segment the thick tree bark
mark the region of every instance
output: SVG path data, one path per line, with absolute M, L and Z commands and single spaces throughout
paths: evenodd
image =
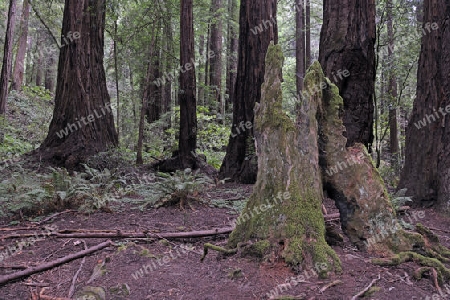
M 423 29 L 426 34 L 422 36 L 421 47 L 418 69 L 417 94 L 406 133 L 406 143 L 405 164 L 401 177 L 399 188 L 408 188 L 408 195 L 412 195 L 415 201 L 436 201 L 439 205 L 448 209 L 450 196 L 450 119 L 447 115 L 450 111 L 450 29 L 448 21 L 450 17 L 450 2 L 446 0 L 430 1 L 432 0 L 424 0 L 424 21 Z M 433 22 L 437 23 L 438 28 L 430 28 Z
M 4 47 L 3 62 L 0 77 L 0 117 L 5 114 L 6 110 L 6 106 L 8 90 L 8 83 L 10 78 L 12 63 L 12 49 L 13 45 L 15 24 L 16 4 L 16 0 L 10 0 L 9 5 L 7 27 L 6 31 Z M 3 133 L 0 137 L 0 142 L 4 141 L 3 140 Z
M 180 121 L 179 144 L 179 159 L 183 168 L 191 167 L 192 153 L 195 153 L 197 142 L 197 127 L 196 100 L 195 96 L 196 88 L 195 65 L 192 65 L 192 69 L 180 74 Z M 181 0 L 181 35 L 180 64 L 184 67 L 195 61 L 194 34 L 193 25 L 193 0 Z
M 306 44 L 305 43 L 305 13 L 304 0 L 296 0 L 296 18 L 295 16 L 296 24 L 296 86 L 297 94 L 300 95 L 303 89 L 303 83 L 306 70 L 305 63 L 306 62 L 305 57 L 306 53 L 305 48 Z
M 363 143 L 370 151 L 373 140 L 373 128 L 374 106 L 373 100 L 375 80 L 375 56 L 374 47 L 376 34 L 375 23 L 375 1 L 346 0 L 340 1 L 324 0 L 324 23 L 321 30 L 319 60 L 324 69 L 325 75 L 331 79 L 339 88 L 340 94 L 344 100 L 344 124 L 346 129 L 347 147 L 359 142 Z M 350 76 L 346 77 L 341 74 L 344 70 L 349 70 Z
M 30 6 L 28 0 L 24 0 L 23 4 L 22 13 L 22 17 L 20 25 L 20 35 L 18 43 L 14 68 L 13 78 L 11 88 L 11 90 L 21 90 L 23 82 L 24 71 L 25 55 L 27 51 L 28 26 Z
M 242 0 L 240 10 L 240 22 L 239 45 L 238 67 L 236 83 L 233 99 L 233 116 L 232 131 L 227 148 L 227 152 L 221 167 L 220 173 L 222 178 L 229 178 L 242 183 L 253 183 L 256 181 L 257 169 L 257 159 L 255 151 L 253 132 L 254 109 L 255 103 L 259 102 L 261 98 L 261 85 L 264 79 L 264 61 L 270 41 L 277 43 L 278 39 L 277 25 L 275 20 L 276 16 L 277 1 L 273 0 Z M 257 28 L 261 29 L 259 32 Z
M 317 271 L 321 277 L 326 277 L 329 272 L 341 270 L 339 258 L 325 240 L 325 225 L 321 209 L 323 195 L 318 153 L 318 124 L 316 118 L 322 100 L 318 97 L 312 97 L 300 105 L 296 125 L 282 110 L 281 75 L 283 56 L 280 45 L 270 45 L 267 53 L 264 83 L 262 87 L 261 103 L 255 105 L 255 134 L 258 157 L 258 177 L 252 194 L 243 212 L 237 220 L 236 228 L 230 236 L 229 246 L 234 247 L 240 242 L 254 241 L 252 252 L 265 257 L 281 257 L 288 263 L 296 267 L 301 264 L 304 269 L 321 266 Z
M 63 19 L 62 33 L 73 32 L 78 32 L 80 37 L 60 49 L 54 112 L 47 137 L 37 153 L 45 160 L 49 160 L 57 164 L 62 165 L 69 169 L 74 169 L 88 157 L 98 152 L 106 150 L 111 146 L 116 146 L 118 142 L 114 124 L 113 116 L 110 106 L 110 98 L 107 90 L 105 72 L 103 64 L 104 50 L 105 0 L 80 0 L 76 1 L 66 0 Z
M 224 108 L 222 94 L 222 28 L 222 24 L 221 15 L 220 11 L 222 7 L 222 0 L 212 0 L 212 6 L 214 17 L 211 25 L 210 46 L 210 50 L 215 54 L 210 59 L 210 81 L 209 81 L 212 91 L 211 95 L 212 99 L 216 104 L 218 108 L 218 113 L 222 115 L 222 120 L 224 117 Z
M 232 98 L 234 94 L 234 90 L 236 82 L 237 70 L 238 43 L 238 29 L 235 24 L 239 22 L 238 9 L 238 0 L 229 0 L 229 4 L 228 9 L 230 17 L 228 23 L 228 31 L 227 35 L 228 43 L 228 57 L 227 61 L 226 82 L 226 93 L 228 96 L 226 100 L 226 112 L 230 111 L 232 106 L 233 102 Z

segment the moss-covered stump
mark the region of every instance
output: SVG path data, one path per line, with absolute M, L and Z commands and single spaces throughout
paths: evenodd
M 389 250 L 385 245 L 387 241 L 398 246 L 405 244 L 405 240 L 395 241 L 391 233 L 397 231 L 395 213 L 392 207 L 382 179 L 374 166 L 370 156 L 362 144 L 357 144 L 352 147 L 346 148 L 345 128 L 342 121 L 343 101 L 336 86 L 325 77 L 319 63 L 315 62 L 309 69 L 305 78 L 304 86 L 309 95 L 318 99 L 320 109 L 318 115 L 320 132 L 319 133 L 320 165 L 322 169 L 324 188 L 330 198 L 334 199 L 340 212 L 342 227 L 352 242 L 362 249 L 366 248 L 384 253 Z M 405 249 L 410 249 L 411 245 L 406 242 Z
M 255 129 L 256 149 L 258 157 L 258 173 L 254 191 L 241 215 L 237 221 L 236 228 L 231 234 L 228 246 L 234 248 L 240 242 L 252 241 L 253 254 L 271 258 L 282 257 L 289 265 L 308 267 L 326 264 L 327 269 L 321 268 L 320 276 L 325 277 L 329 271 L 341 271 L 340 260 L 325 240 L 325 226 L 321 206 L 323 196 L 320 172 L 318 162 L 318 127 L 316 116 L 319 98 L 313 98 L 302 106 L 296 125 L 282 110 L 281 73 L 283 58 L 281 46 L 272 44 L 267 51 L 265 80 L 262 89 L 261 103 L 255 107 Z

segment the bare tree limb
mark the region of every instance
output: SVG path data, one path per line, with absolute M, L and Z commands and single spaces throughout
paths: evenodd
M 22 271 L 6 275 L 0 276 L 0 286 L 8 282 L 27 276 L 44 271 L 48 270 L 71 261 L 85 256 L 107 247 L 113 245 L 112 241 L 108 240 L 108 241 L 102 243 L 95 246 L 79 252 L 57 259 L 56 260 L 33 267 L 28 268 Z

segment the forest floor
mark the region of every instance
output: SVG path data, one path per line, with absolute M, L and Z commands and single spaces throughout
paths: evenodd
M 0 299 L 10 300 L 41 299 L 68 299 L 71 286 L 77 291 L 87 287 L 105 291 L 106 299 L 175 299 L 179 300 L 236 299 L 350 299 L 364 289 L 375 279 L 380 278 L 374 285 L 379 289 L 363 299 L 444 299 L 446 291 L 439 297 L 430 277 L 417 281 L 411 275 L 420 266 L 411 262 L 395 267 L 380 267 L 370 263 L 371 255 L 357 250 L 346 240 L 343 245 L 333 247 L 342 261 L 343 273 L 326 279 L 318 279 L 311 270 L 295 273 L 281 261 L 274 263 L 263 262 L 250 258 L 235 256 L 224 257 L 211 250 L 202 263 L 203 243 L 209 242 L 218 245 L 226 245 L 228 234 L 207 237 L 176 239 L 145 239 L 129 238 L 111 239 L 118 245 L 105 248 L 90 255 L 0 286 Z M 108 240 L 108 238 L 60 238 L 49 235 L 49 230 L 119 230 L 129 232 L 146 232 L 162 234 L 169 232 L 185 232 L 229 227 L 237 216 L 232 203 L 248 198 L 252 190 L 252 185 L 224 184 L 202 192 L 200 196 L 207 204 L 195 202 L 192 208 L 186 206 L 184 210 L 177 206 L 146 209 L 142 211 L 128 204 L 117 207 L 111 206 L 112 212 L 98 212 L 88 215 L 72 211 L 61 213 L 41 224 L 24 221 L 12 226 L 9 219 L 0 219 L 0 253 L 7 253 L 7 257 L 0 262 L 0 276 L 20 271 L 27 267 L 36 266 L 83 250 L 85 246 L 91 247 Z M 412 210 L 402 217 L 407 223 L 413 224 L 419 222 L 434 229 L 444 245 L 449 246 L 450 233 L 444 230 L 450 227 L 450 219 L 431 209 L 424 209 L 424 218 L 417 219 L 417 210 Z M 11 235 L 29 233 L 36 237 L 31 244 L 16 250 L 10 248 L 25 238 Z M 331 201 L 325 204 L 329 214 L 338 212 Z M 72 296 L 72 299 L 95 299 L 87 297 Z M 340 230 L 339 220 L 332 223 Z M 291 298 L 280 298 L 281 295 L 291 295 Z M 327 288 L 330 283 L 336 284 Z

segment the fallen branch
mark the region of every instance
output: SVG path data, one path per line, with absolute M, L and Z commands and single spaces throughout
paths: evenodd
M 187 232 L 163 233 L 155 233 L 147 231 L 139 232 L 130 232 L 118 230 L 82 230 L 84 229 L 63 230 L 52 232 L 46 232 L 45 235 L 60 238 L 153 238 L 157 239 L 160 238 L 170 239 L 183 238 L 195 238 L 211 236 L 221 234 L 228 234 L 235 230 L 233 226 L 228 228 L 224 228 L 208 230 Z M 18 238 L 31 237 L 36 235 L 36 233 L 27 233 L 23 234 L 14 234 L 2 237 L 2 239 Z
M 373 279 L 371 283 L 364 289 L 357 294 L 351 298 L 351 300 L 355 300 L 360 297 L 364 295 L 381 277 L 379 273 L 378 278 Z
M 69 255 L 47 263 L 39 265 L 35 267 L 28 268 L 22 271 L 2 276 L 0 276 L 0 286 L 10 281 L 17 279 L 47 270 L 53 268 L 71 261 L 85 256 L 112 245 L 114 244 L 109 240 L 88 249 Z
M 53 214 L 46 218 L 40 221 L 35 223 L 35 224 L 39 225 L 43 225 L 41 224 L 45 223 L 59 215 L 71 212 L 78 212 L 75 210 L 67 210 Z
M 332 282 L 327 284 L 320 289 L 321 294 L 322 293 L 327 290 L 327 289 L 336 285 L 344 283 L 340 280 L 336 280 Z
M 429 227 L 428 227 L 430 230 L 439 231 L 446 233 L 450 233 L 450 231 L 442 229 L 435 228 Z
M 72 280 L 72 283 L 69 290 L 68 297 L 68 298 L 72 298 L 73 295 L 75 291 L 75 287 L 78 276 L 82 269 L 86 260 L 86 257 L 83 257 L 82 261 L 79 268 L 75 274 Z M 85 251 L 87 248 L 87 246 L 84 240 L 83 239 L 84 246 Z
M 229 234 L 235 229 L 231 227 L 229 228 L 225 228 L 208 230 L 198 231 L 185 232 L 165 233 L 159 233 L 143 232 L 139 233 L 133 232 L 125 232 L 118 230 L 115 232 L 108 232 L 104 233 L 100 232 L 89 232 L 68 234 L 57 232 L 50 235 L 59 238 L 156 238 L 154 239 L 162 238 L 166 239 L 185 238 L 195 238 L 211 236 L 221 234 Z

